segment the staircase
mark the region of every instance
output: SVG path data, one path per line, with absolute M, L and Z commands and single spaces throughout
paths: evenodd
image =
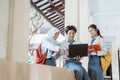
M 112 76 L 104 76 L 104 80 L 112 80 L 111 77 Z
M 65 8 L 64 7 L 65 1 L 63 0 L 31 0 L 31 4 L 44 18 L 53 26 L 57 28 L 61 31 L 62 34 L 64 34 L 64 26 L 65 28 L 64 21 L 65 17 L 64 16 Z

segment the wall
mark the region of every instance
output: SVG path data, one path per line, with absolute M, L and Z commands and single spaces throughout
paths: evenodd
M 8 21 L 9 7 L 9 0 L 1 0 L 0 3 L 0 20 L 1 18 L 0 23 L 0 58 L 6 58 L 7 42 L 7 38 L 8 30 Z
M 78 0 L 65 0 L 65 27 L 68 25 L 73 25 L 78 28 L 79 28 L 78 21 Z M 78 34 L 78 31 L 76 37 L 77 38 L 79 37 L 77 36 Z
M 89 8 L 88 4 L 89 0 L 79 0 L 79 9 L 78 7 L 79 13 L 79 18 L 78 16 L 79 20 L 79 38 L 82 42 L 87 43 L 89 39 L 88 27 L 91 22 L 89 9 L 88 6 Z
M 76 39 L 78 39 L 82 41 L 83 42 L 88 42 L 88 32 L 89 18 L 88 2 L 88 1 L 89 0 L 65 0 L 65 23 L 66 27 L 68 25 L 75 25 L 76 26 L 78 30 L 76 35 Z
M 118 57 L 118 53 L 118 49 L 120 49 L 120 32 L 118 32 L 116 38 L 113 42 L 112 49 L 113 54 L 112 57 L 112 65 L 113 63 L 112 68 L 112 74 L 113 72 L 112 76 L 113 74 L 113 79 L 115 80 L 119 80 L 120 78 L 119 73 L 120 75 L 119 68 L 120 67 L 119 65 L 118 58 L 119 58 L 120 60 L 120 56 Z M 120 27 L 119 28 L 120 30 Z M 119 54 L 120 54 L 120 53 L 119 52 Z
M 28 27 L 29 15 L 29 11 L 30 1 L 28 0 L 19 0 L 21 1 L 17 0 L 1 0 L 0 5 L 0 14 L 1 12 L 0 17 L 1 21 L 0 22 L 0 46 L 1 44 L 0 49 L 0 58 L 1 58 L 17 61 L 23 62 L 27 62 L 27 58 L 28 44 Z
M 115 1 L 111 0 L 104 0 L 106 1 L 102 0 L 96 0 L 98 1 L 94 0 L 90 0 L 89 2 L 89 6 L 91 14 L 93 17 L 93 23 L 97 24 L 99 28 L 100 29 L 102 34 L 105 36 L 115 36 L 117 33 L 119 29 L 118 29 L 120 26 L 120 22 L 119 24 L 120 18 L 120 4 L 119 6 L 120 1 L 118 0 L 113 0 Z
M 29 23 L 28 25 L 29 17 L 30 5 L 30 1 L 28 0 L 11 0 L 10 2 L 9 11 L 10 9 L 9 18 L 9 25 L 8 36 L 8 40 L 7 55 L 7 59 L 16 61 L 21 62 L 27 62 L 27 58 L 28 46 L 28 27 Z

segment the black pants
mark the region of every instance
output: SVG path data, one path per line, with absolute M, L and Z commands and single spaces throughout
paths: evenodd
M 51 58 L 46 59 L 45 64 L 44 62 L 45 65 L 56 66 L 55 59 L 53 57 Z

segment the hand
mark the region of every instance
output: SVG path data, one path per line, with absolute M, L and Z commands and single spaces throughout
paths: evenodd
M 93 49 L 88 49 L 88 53 L 89 53 L 93 52 Z
M 60 51 L 64 51 L 67 55 L 69 50 L 69 49 L 65 47 L 60 47 Z
M 88 49 L 88 53 L 94 52 L 97 53 L 97 52 L 93 47 L 92 49 Z
M 79 60 L 82 58 L 80 56 L 76 56 L 75 58 L 74 56 L 74 59 Z
M 93 52 L 98 53 L 94 48 L 93 47 Z
M 65 50 L 66 52 L 67 48 L 65 47 L 60 47 L 60 50 Z
M 67 54 L 62 57 L 66 60 L 70 59 L 69 58 L 69 55 Z
M 67 48 L 66 47 L 65 52 L 68 54 L 69 49 Z
M 66 50 L 64 49 L 66 48 L 61 46 L 57 52 L 61 52 L 61 50 Z
M 60 52 L 56 52 L 56 56 L 54 57 L 58 58 L 60 56 Z

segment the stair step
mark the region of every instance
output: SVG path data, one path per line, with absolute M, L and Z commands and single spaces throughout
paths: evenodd
M 111 76 L 104 76 L 104 80 L 111 80 Z

